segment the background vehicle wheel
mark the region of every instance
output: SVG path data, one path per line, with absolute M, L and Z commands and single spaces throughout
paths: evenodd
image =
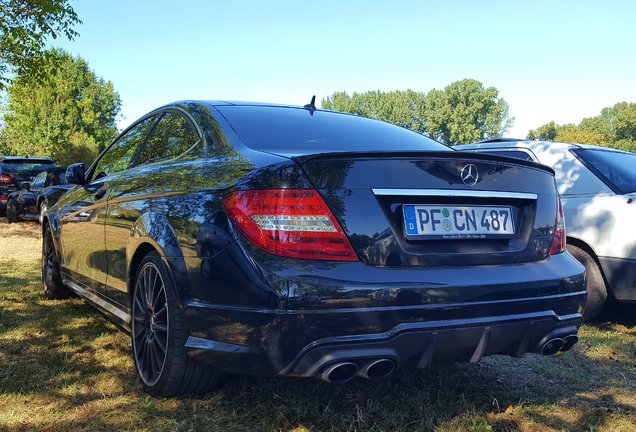
M 62 280 L 58 258 L 53 242 L 52 235 L 50 228 L 46 225 L 43 235 L 42 260 L 42 280 L 45 297 L 49 299 L 65 299 L 73 296 L 73 292 L 63 284 Z
M 7 201 L 6 215 L 8 223 L 13 223 L 18 222 L 17 213 L 15 207 L 15 205 L 12 200 Z
M 220 382 L 221 374 L 195 361 L 187 356 L 184 346 L 188 336 L 184 315 L 178 306 L 173 287 L 165 267 L 158 253 L 152 251 L 141 262 L 135 278 L 132 305 L 132 315 L 131 334 L 133 355 L 136 371 L 145 390 L 151 394 L 164 397 L 186 394 L 200 394 L 215 387 Z
M 39 207 L 39 221 L 40 225 L 42 225 L 44 218 L 45 215 L 48 209 L 48 207 L 45 201 L 42 201 L 42 202 Z
M 580 262 L 585 266 L 586 272 L 586 281 L 587 299 L 583 318 L 584 322 L 588 322 L 595 318 L 601 311 L 606 303 L 608 294 L 603 276 L 599 267 L 594 258 L 581 248 L 571 245 L 567 245 L 567 250 Z

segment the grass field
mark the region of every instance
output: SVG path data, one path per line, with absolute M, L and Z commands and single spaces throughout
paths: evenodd
M 148 396 L 142 392 L 134 374 L 128 337 L 81 300 L 45 301 L 41 295 L 39 260 L 40 249 L 39 226 L 31 224 L 8 225 L 0 218 L 0 431 L 252 431 L 269 430 L 292 431 L 405 431 L 428 430 L 455 431 L 636 431 L 636 307 L 625 307 L 594 325 L 584 326 L 580 332 L 581 342 L 570 352 L 554 357 L 527 355 L 520 359 L 490 357 L 478 364 L 448 364 L 421 371 L 399 371 L 388 381 L 374 383 L 358 380 L 337 387 L 314 380 L 232 377 L 221 390 L 198 399 L 161 399 Z

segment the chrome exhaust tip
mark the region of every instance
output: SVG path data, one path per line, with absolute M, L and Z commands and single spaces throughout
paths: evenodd
M 362 366 L 358 372 L 358 375 L 366 379 L 379 379 L 384 378 L 390 375 L 395 369 L 395 362 L 390 359 L 380 359 L 369 361 L 362 365 Z
M 563 344 L 560 350 L 562 351 L 566 351 L 570 349 L 577 343 L 579 339 L 577 335 L 573 334 L 564 337 L 563 339 Z
M 544 344 L 541 349 L 541 354 L 546 355 L 551 355 L 555 354 L 561 350 L 564 344 L 564 340 L 560 338 L 553 338 Z
M 330 383 L 335 384 L 343 383 L 348 381 L 355 377 L 358 371 L 358 367 L 355 363 L 349 362 L 343 362 L 334 364 L 325 369 L 320 376 L 321 379 Z

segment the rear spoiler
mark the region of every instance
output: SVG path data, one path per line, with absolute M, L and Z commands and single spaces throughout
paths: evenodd
M 552 168 L 532 161 L 528 161 L 510 157 L 464 151 L 398 151 L 386 150 L 388 151 L 358 152 L 341 152 L 321 153 L 293 156 L 291 158 L 299 163 L 303 163 L 311 161 L 321 161 L 351 159 L 365 159 L 388 158 L 393 159 L 416 158 L 420 158 L 465 159 L 477 160 L 489 162 L 500 162 L 509 165 L 518 165 L 525 166 L 541 170 L 549 173 L 553 176 L 556 174 Z

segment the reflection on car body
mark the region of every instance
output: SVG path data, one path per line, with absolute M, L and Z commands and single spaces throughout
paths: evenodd
M 185 101 L 158 108 L 131 125 L 86 170 L 80 164 L 69 167 L 67 174 L 77 185 L 48 213 L 43 230 L 43 276 L 46 295 L 55 299 L 77 292 L 131 334 L 133 359 L 143 387 L 152 394 L 167 395 L 202 392 L 216 384 L 222 372 L 276 376 L 316 377 L 340 383 L 355 377 L 380 378 L 401 367 L 422 367 L 445 360 L 477 361 L 491 354 L 521 355 L 527 352 L 549 354 L 568 350 L 576 341 L 585 296 L 583 267 L 564 251 L 565 234 L 551 170 L 538 164 L 485 155 L 462 154 L 418 134 L 383 122 L 309 108 L 243 103 Z M 484 239 L 407 238 L 403 205 L 509 208 L 514 231 Z M 477 182 L 468 186 L 460 174 L 469 163 Z
M 463 149 L 539 162 L 555 168 L 557 187 L 562 199 L 567 222 L 568 250 L 585 265 L 587 272 L 587 288 L 588 294 L 585 316 L 586 321 L 594 318 L 602 309 L 609 294 L 618 301 L 631 302 L 636 301 L 636 237 L 628 234 L 634 231 L 633 224 L 636 219 L 636 205 L 632 204 L 636 196 L 636 154 L 608 148 L 586 145 L 540 141 L 530 141 L 507 139 L 499 139 L 481 143 L 458 146 Z

